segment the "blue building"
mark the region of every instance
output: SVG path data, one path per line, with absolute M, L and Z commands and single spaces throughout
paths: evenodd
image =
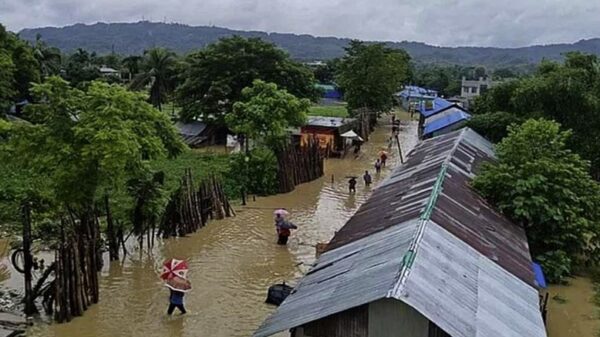
M 342 100 L 343 95 L 342 94 L 340 90 L 335 86 L 330 84 L 316 84 L 315 87 L 322 91 L 322 98 L 332 100 Z
M 397 99 L 404 109 L 409 110 L 411 109 L 411 106 L 415 106 L 420 104 L 425 101 L 431 101 L 437 97 L 437 91 L 416 86 L 405 86 L 403 90 L 395 94 Z
M 442 98 L 436 97 L 433 100 L 421 102 L 417 108 L 417 110 L 420 114 L 418 131 L 421 138 L 430 138 L 440 134 L 455 130 L 463 126 L 471 116 L 466 110 L 456 103 L 451 102 Z

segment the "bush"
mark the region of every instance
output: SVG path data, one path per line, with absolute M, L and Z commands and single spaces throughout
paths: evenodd
M 231 156 L 230 167 L 228 178 L 236 182 L 238 189 L 238 195 L 241 195 L 241 189 L 245 186 L 248 194 L 269 195 L 277 193 L 278 188 L 277 173 L 278 166 L 276 156 L 271 150 L 264 148 L 254 148 L 247 157 L 244 153 L 236 154 Z
M 540 263 L 543 268 L 545 276 L 548 282 L 559 284 L 562 284 L 566 282 L 566 278 L 571 274 L 571 266 L 572 262 L 571 259 L 566 252 L 559 250 L 555 251 L 550 251 L 536 257 L 536 260 Z

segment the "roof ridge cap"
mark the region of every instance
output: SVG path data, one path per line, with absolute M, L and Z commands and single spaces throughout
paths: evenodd
M 401 267 L 396 281 L 392 287 L 388 292 L 388 297 L 398 298 L 403 295 L 404 287 L 410 273 L 411 268 L 419 248 L 425 229 L 429 223 L 432 212 L 442 191 L 447 169 L 454 154 L 464 138 L 465 133 L 465 129 L 461 129 L 460 133 L 456 139 L 455 143 L 440 166 L 440 170 L 433 186 L 431 194 L 424 209 L 419 218 L 419 224 L 413 240 L 403 258 Z

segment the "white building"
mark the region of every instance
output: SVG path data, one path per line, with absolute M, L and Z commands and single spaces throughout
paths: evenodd
M 481 77 L 477 80 L 467 80 L 463 75 L 461 85 L 461 97 L 469 99 L 479 96 L 484 93 L 487 89 L 492 88 L 502 82 L 500 81 L 494 81 L 487 77 Z

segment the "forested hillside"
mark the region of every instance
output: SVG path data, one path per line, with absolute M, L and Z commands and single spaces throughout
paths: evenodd
M 91 25 L 78 24 L 61 28 L 39 28 L 21 30 L 20 37 L 33 42 L 39 33 L 49 45 L 57 47 L 66 52 L 81 48 L 103 54 L 113 51 L 120 54 L 140 54 L 145 50 L 154 47 L 164 47 L 182 53 L 203 47 L 223 37 L 234 35 L 246 37 L 260 37 L 276 44 L 290 53 L 293 58 L 301 60 L 323 60 L 343 56 L 343 49 L 351 40 L 332 37 L 316 37 L 309 35 L 302 35 L 229 30 L 225 28 L 201 26 L 196 27 L 179 24 L 154 23 L 145 21 L 136 23 L 99 23 Z M 570 44 L 559 44 L 518 48 L 460 47 L 438 47 L 416 42 L 389 42 L 389 47 L 405 49 L 416 62 L 482 65 L 489 67 L 516 67 L 538 62 L 543 59 L 562 60 L 562 54 L 569 51 L 579 51 L 596 54 L 600 54 L 600 39 L 589 39 Z M 398 40 L 403 39 L 399 33 Z

